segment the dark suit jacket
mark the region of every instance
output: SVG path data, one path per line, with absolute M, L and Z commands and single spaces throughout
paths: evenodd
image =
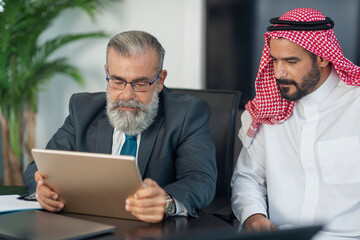
M 177 94 L 164 87 L 163 91 L 159 94 L 160 102 L 157 116 L 153 124 L 142 133 L 138 154 L 138 164 L 140 172 L 143 178 L 150 178 L 154 180 L 177 200 L 183 203 L 190 215 L 196 216 L 196 210 L 206 207 L 212 200 L 215 194 L 217 173 L 215 155 L 215 148 L 210 136 L 208 124 L 210 112 L 207 102 L 191 96 Z M 112 150 L 113 127 L 109 123 L 106 113 L 106 96 L 104 92 L 98 93 L 83 93 L 75 94 L 71 97 L 69 107 L 70 113 L 62 127 L 57 131 L 49 142 L 46 148 L 51 149 L 104 153 L 110 154 Z M 29 192 L 33 192 L 37 189 L 34 179 L 34 174 L 37 168 L 33 161 L 27 168 L 24 174 L 24 182 Z

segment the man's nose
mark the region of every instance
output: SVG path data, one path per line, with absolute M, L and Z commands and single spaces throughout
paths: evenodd
M 275 78 L 280 79 L 285 78 L 287 77 L 287 73 L 285 68 L 280 64 L 278 64 L 275 66 L 274 67 Z
M 135 98 L 136 97 L 135 92 L 132 87 L 130 83 L 127 83 L 125 87 L 122 91 L 121 97 L 122 99 L 127 101 Z

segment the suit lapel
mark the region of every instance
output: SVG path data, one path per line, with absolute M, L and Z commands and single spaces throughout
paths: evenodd
M 164 120 L 164 99 L 163 95 L 165 91 L 166 93 L 166 88 L 164 87 L 163 91 L 159 93 L 159 100 L 160 100 L 157 117 L 155 119 L 153 124 L 146 130 L 141 134 L 141 139 L 138 154 L 138 164 L 140 173 L 143 178 L 144 174 L 147 164 L 149 160 L 156 140 L 158 136 L 158 133 Z
M 158 132 L 163 122 L 163 118 L 162 118 L 152 124 L 149 128 L 142 133 L 141 138 L 139 149 L 138 163 L 139 169 L 141 176 L 143 176 L 148 162 L 152 152 L 153 148 L 154 145 L 158 135 Z
M 104 153 L 111 154 L 112 144 L 113 132 L 113 128 L 110 124 L 109 121 L 105 114 L 105 116 L 98 121 L 97 128 L 96 133 L 97 131 L 96 140 L 96 152 L 99 153 Z

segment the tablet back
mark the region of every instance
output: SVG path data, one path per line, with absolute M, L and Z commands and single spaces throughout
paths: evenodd
M 63 211 L 69 212 L 129 219 L 137 219 L 125 210 L 125 201 L 128 196 L 134 193 L 137 189 L 141 187 L 142 180 L 134 158 L 133 156 L 114 156 L 107 154 L 89 153 L 68 151 L 33 149 L 32 152 L 35 162 L 41 175 L 45 177 L 44 182 L 50 187 L 59 193 L 60 198 L 65 204 Z

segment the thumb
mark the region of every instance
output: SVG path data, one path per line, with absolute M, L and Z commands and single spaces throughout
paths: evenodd
M 40 171 L 36 171 L 35 174 L 35 181 L 38 182 L 41 180 L 43 180 L 43 178 L 39 172 Z
M 152 187 L 158 186 L 158 184 L 156 183 L 157 182 L 149 178 L 145 178 L 147 179 L 144 179 L 143 183 L 143 187 L 145 188 L 149 186 Z

